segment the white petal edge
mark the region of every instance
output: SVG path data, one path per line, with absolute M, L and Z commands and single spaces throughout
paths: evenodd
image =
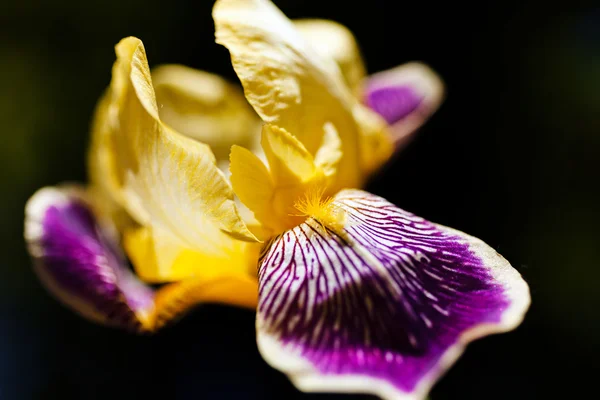
M 302 357 L 290 354 L 277 340 L 265 334 L 261 334 L 260 322 L 257 318 L 257 345 L 262 356 L 270 366 L 285 373 L 294 385 L 303 392 L 356 393 L 372 394 L 387 400 L 421 400 L 425 398 L 433 386 L 458 359 L 463 353 L 470 342 L 486 336 L 510 331 L 514 329 L 522 322 L 531 302 L 529 287 L 518 272 L 500 255 L 481 240 L 454 229 L 437 224 L 433 224 L 439 229 L 460 237 L 468 242 L 470 249 L 481 259 L 482 263 L 491 274 L 495 282 L 501 283 L 504 289 L 504 294 L 510 303 L 498 323 L 484 323 L 476 325 L 462 333 L 455 344 L 447 349 L 435 367 L 423 378 L 411 393 L 403 392 L 386 381 L 358 374 L 334 375 L 323 375 Z

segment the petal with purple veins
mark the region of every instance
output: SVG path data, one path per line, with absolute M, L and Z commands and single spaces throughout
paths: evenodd
M 480 240 L 449 228 L 432 223 L 398 208 L 381 198 L 359 190 L 346 190 L 336 196 L 334 205 L 345 214 L 344 227 L 328 228 L 326 222 L 311 219 L 273 239 L 264 249 L 259 266 L 260 293 L 257 320 L 257 340 L 262 355 L 271 365 L 287 373 L 296 386 L 306 391 L 361 392 L 375 394 L 387 399 L 422 399 L 437 379 L 459 357 L 467 343 L 484 335 L 511 330 L 520 323 L 530 302 L 528 285 L 506 260 Z
M 109 230 L 98 222 L 82 190 L 75 187 L 46 187 L 35 193 L 26 205 L 25 228 L 25 236 L 29 251 L 33 258 L 36 272 L 47 289 L 67 306 L 91 320 L 108 325 L 137 331 L 145 329 L 154 308 L 154 294 L 152 289 L 141 282 L 130 271 Z
M 411 139 L 412 135 L 439 107 L 443 99 L 444 91 L 443 83 L 436 73 L 426 66 L 420 63 L 413 62 L 385 71 L 380 72 L 368 77 L 364 86 L 363 99 L 366 105 L 384 118 L 389 125 L 397 148 L 404 146 Z

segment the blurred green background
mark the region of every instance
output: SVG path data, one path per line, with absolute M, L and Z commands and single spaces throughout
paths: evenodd
M 547 3 L 494 1 L 474 6 L 471 2 L 340 2 L 336 0 L 274 1 L 289 16 L 330 18 L 346 24 L 356 34 L 371 73 L 416 59 L 432 65 L 447 83 L 448 99 L 411 145 L 370 185 L 369 190 L 421 216 L 480 237 L 508 258 L 531 285 L 533 304 L 524 324 L 514 333 L 487 338 L 471 345 L 468 352 L 434 389 L 432 399 L 489 399 L 580 398 L 593 384 L 582 377 L 586 371 L 597 370 L 600 353 L 600 233 L 600 169 L 600 4 L 568 2 L 558 8 Z M 151 65 L 177 62 L 234 78 L 227 51 L 213 42 L 212 1 L 103 0 L 79 1 L 4 0 L 0 6 L 0 118 L 2 129 L 0 146 L 2 275 L 0 281 L 0 399 L 72 399 L 165 397 L 171 399 L 348 399 L 352 397 L 298 393 L 286 379 L 263 363 L 254 345 L 253 313 L 216 306 L 203 306 L 179 324 L 153 337 L 136 337 L 90 324 L 63 308 L 45 293 L 33 275 L 22 237 L 23 207 L 28 197 L 40 186 L 87 179 L 84 164 L 90 119 L 96 100 L 109 81 L 114 46 L 123 36 L 136 35 L 144 41 Z

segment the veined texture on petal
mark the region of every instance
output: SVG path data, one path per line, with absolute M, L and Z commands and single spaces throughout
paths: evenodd
M 257 340 L 262 356 L 273 366 L 286 373 L 297 387 L 306 391 L 362 392 L 374 394 L 386 399 L 422 399 L 440 376 L 462 353 L 467 343 L 484 335 L 511 330 L 520 323 L 530 303 L 528 285 L 503 257 L 480 240 L 458 231 L 435 224 L 400 209 L 381 198 L 359 190 L 347 190 L 338 194 L 332 203 L 344 216 L 342 225 L 332 225 L 326 220 L 310 218 L 304 223 L 274 238 L 264 249 L 259 265 L 259 304 L 257 318 Z
M 364 84 L 363 100 L 367 106 L 382 116 L 390 126 L 390 131 L 397 150 L 407 144 L 416 130 L 439 108 L 444 96 L 444 84 L 437 74 L 429 67 L 421 63 L 413 62 L 389 70 L 380 72 L 368 77 Z
M 180 65 L 163 65 L 152 70 L 152 78 L 157 100 L 159 115 L 162 121 L 184 135 L 191 137 L 209 146 L 215 155 L 218 161 L 227 159 L 231 146 L 235 144 L 250 148 L 259 146 L 261 121 L 248 104 L 243 95 L 241 88 L 216 75 Z
M 127 269 L 126 262 L 109 230 L 98 223 L 82 189 L 75 187 L 52 188 L 48 187 L 37 191 L 26 204 L 25 225 L 25 236 L 29 251 L 34 260 L 35 271 L 46 288 L 62 302 L 70 308 L 93 321 L 126 329 L 141 330 L 148 328 L 154 308 L 154 294 L 151 288 L 144 285 Z
M 333 58 L 325 57 L 310 46 L 291 21 L 269 0 L 217 0 L 213 10 L 216 29 L 216 41 L 229 49 L 233 66 L 244 87 L 246 97 L 264 122 L 282 127 L 299 139 L 310 153 L 314 156 L 323 140 L 325 126 L 331 122 L 341 138 L 342 149 L 339 172 L 331 188 L 357 187 L 362 185 L 374 163 L 373 159 L 377 158 L 380 165 L 392 154 L 384 143 L 391 143 L 384 124 L 380 130 L 364 129 L 356 118 L 356 109 L 363 108 L 346 84 L 338 66 Z M 365 162 L 363 155 L 373 158 Z M 371 112 L 364 107 L 363 113 Z

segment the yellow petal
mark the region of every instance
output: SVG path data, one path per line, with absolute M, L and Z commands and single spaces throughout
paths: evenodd
M 272 198 L 274 194 L 274 184 L 269 171 L 261 160 L 255 155 L 247 149 L 237 146 L 233 146 L 231 150 L 230 159 L 231 182 L 235 192 L 243 204 L 245 204 L 254 214 L 255 218 L 259 221 L 268 221 L 272 219 L 272 212 L 271 208 Z
M 231 54 L 233 66 L 244 87 L 247 99 L 264 121 L 280 126 L 298 138 L 311 154 L 315 154 L 322 141 L 324 123 L 331 122 L 339 133 L 343 146 L 343 157 L 340 163 L 340 173 L 335 184 L 338 188 L 348 186 L 353 187 L 360 186 L 364 179 L 362 175 L 358 149 L 360 131 L 353 117 L 353 107 L 357 102 L 346 85 L 338 67 L 333 59 L 322 57 L 308 45 L 294 26 L 269 0 L 218 0 L 213 10 L 216 29 L 216 41 L 228 48 Z
M 263 128 L 262 139 L 261 143 L 270 167 L 270 171 L 277 186 L 289 186 L 298 183 L 306 182 L 312 179 L 317 172 L 317 169 L 313 158 L 300 141 L 284 129 L 274 125 L 265 125 Z
M 312 199 L 310 202 L 311 206 L 325 201 L 333 192 L 330 187 L 331 177 L 336 175 L 337 163 L 340 158 L 340 140 L 332 125 L 328 124 L 324 128 L 326 132 L 323 143 L 317 152 L 317 159 L 313 158 L 299 140 L 285 130 L 274 125 L 265 125 L 263 129 L 263 147 L 269 166 L 269 171 L 257 156 L 242 148 L 234 147 L 231 154 L 231 178 L 234 189 L 240 200 L 254 213 L 264 232 L 257 231 L 260 237 L 271 236 L 291 228 L 303 222 L 307 216 L 305 204 L 308 196 Z
M 312 19 L 302 19 L 292 21 L 305 40 L 323 57 L 330 57 L 334 59 L 340 68 L 346 83 L 356 97 L 361 99 L 364 89 L 364 81 L 366 77 L 366 69 L 356 39 L 350 30 L 341 24 L 330 20 Z M 360 130 L 360 146 L 363 174 L 369 176 L 390 158 L 394 151 L 387 125 L 384 120 L 375 113 L 359 104 L 354 105 L 353 114 Z
M 322 144 L 315 156 L 315 165 L 322 169 L 326 177 L 333 177 L 336 173 L 338 164 L 342 156 L 341 145 L 341 141 L 337 132 L 333 125 L 328 123 L 324 127 L 325 134 L 324 135 Z
M 354 117 L 359 126 L 360 132 L 360 157 L 362 161 L 362 171 L 365 176 L 369 176 L 380 168 L 384 163 L 390 159 L 394 152 L 394 147 L 391 134 L 389 133 L 388 126 L 384 119 L 369 109 L 360 105 L 354 106 Z
M 292 21 L 302 36 L 315 51 L 323 58 L 329 57 L 334 59 L 342 72 L 346 84 L 351 90 L 355 97 L 361 98 L 364 90 L 364 80 L 366 76 L 366 69 L 357 43 L 351 31 L 343 25 L 333 21 L 320 19 L 301 19 Z M 369 109 L 359 103 L 354 105 L 352 113 L 360 131 L 359 148 L 363 176 L 369 176 L 379 168 L 392 156 L 394 149 L 387 125 L 383 119 Z
M 233 191 L 215 162 L 215 158 L 208 146 L 185 136 L 164 125 L 160 119 L 144 48 L 140 40 L 135 38 L 123 39 L 116 47 L 117 61 L 113 68 L 113 80 L 111 84 L 112 104 L 118 117 L 114 135 L 117 165 L 125 206 L 130 213 L 141 225 L 154 227 L 170 232 L 189 248 L 211 255 L 221 255 L 229 252 L 233 244 L 228 235 L 245 240 L 256 240 L 240 217 L 233 198 Z
M 105 219 L 112 222 L 116 227 L 120 229 L 131 223 L 131 220 L 121 205 L 120 196 L 120 187 L 119 178 L 117 173 L 112 128 L 115 124 L 110 121 L 111 93 L 107 92 L 101 98 L 96 108 L 91 128 L 91 141 L 87 159 L 90 198 L 93 202 L 92 206 L 100 219 Z
M 360 94 L 362 82 L 366 75 L 366 69 L 357 43 L 353 35 L 349 29 L 335 21 L 316 19 L 301 19 L 293 21 L 296 27 L 304 38 L 312 47 L 316 51 L 323 57 L 330 57 L 334 59 L 340 68 L 343 76 L 347 85 L 357 97 Z
M 236 241 L 234 246 L 227 252 L 223 254 L 211 254 L 184 247 L 185 244 L 168 232 L 157 228 L 139 227 L 125 230 L 123 244 L 128 255 L 134 266 L 136 272 L 140 278 L 147 282 L 156 283 L 189 279 L 195 279 L 208 276 L 213 277 L 222 274 L 228 276 L 234 275 L 253 276 L 258 256 L 248 250 L 252 248 L 248 242 Z
M 138 276 L 144 281 L 154 283 L 177 280 L 181 279 L 193 274 L 194 271 L 184 271 L 188 274 L 182 274 L 181 268 L 175 268 L 174 264 L 179 254 L 184 249 L 179 240 L 163 230 L 146 227 L 137 226 L 126 229 L 123 235 L 123 245 L 131 261 Z
M 255 310 L 258 303 L 258 285 L 256 276 L 226 273 L 212 274 L 213 270 L 206 270 L 203 276 L 170 284 L 158 290 L 155 297 L 155 309 L 152 322 L 152 329 L 157 330 L 166 324 L 173 321 L 198 303 L 221 303 Z
M 164 234 L 152 232 L 146 227 L 125 232 L 125 248 L 140 278 L 148 282 L 176 281 L 160 288 L 155 294 L 155 306 L 145 325 L 148 330 L 156 330 L 179 317 L 199 303 L 220 303 L 255 309 L 257 301 L 257 281 L 256 272 L 260 243 L 238 242 L 239 246 L 237 251 L 226 257 L 209 257 L 205 254 L 188 249 L 183 249 L 175 238 L 165 238 Z M 170 267 L 166 276 L 162 275 L 161 262 Z
M 226 160 L 228 156 L 231 145 L 236 144 L 251 148 L 254 142 L 258 143 L 257 138 L 260 134 L 261 122 L 245 99 L 240 88 L 213 74 L 178 65 L 163 65 L 152 70 L 152 78 L 158 104 L 159 115 L 162 121 L 184 135 L 191 137 L 209 146 L 218 160 Z

